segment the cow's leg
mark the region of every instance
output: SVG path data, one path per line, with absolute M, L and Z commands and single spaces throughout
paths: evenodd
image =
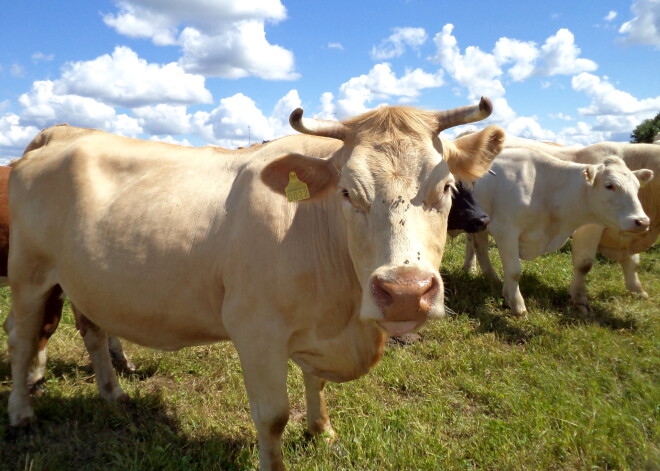
M 627 255 L 622 257 L 618 260 L 621 265 L 624 274 L 625 284 L 627 290 L 636 294 L 645 299 L 649 297 L 647 293 L 644 290 L 637 274 L 637 270 L 640 262 L 640 254 L 633 254 L 631 255 Z
M 289 417 L 289 405 L 287 393 L 287 374 L 288 354 L 285 342 L 278 341 L 280 337 L 272 331 L 274 326 L 244 322 L 244 325 L 234 329 L 228 330 L 239 355 L 253 420 L 256 428 L 259 446 L 260 471 L 277 471 L 284 470 L 281 447 L 281 437 Z
M 120 386 L 111 361 L 108 344 L 108 337 L 107 332 L 92 322 L 78 310 L 76 306 L 72 305 L 77 327 L 83 339 L 90 358 L 95 375 L 97 386 L 101 397 L 106 400 L 111 401 L 127 398 L 127 396 Z
M 134 372 L 136 369 L 134 365 L 127 356 L 124 351 L 120 339 L 112 335 L 108 335 L 108 340 L 109 350 L 113 366 L 119 371 L 130 372 Z
M 307 372 L 303 372 L 307 410 L 307 429 L 309 434 L 313 436 L 315 435 L 326 434 L 328 441 L 333 441 L 336 435 L 331 425 L 327 410 L 323 389 L 326 383 L 325 380 Z
M 490 260 L 488 252 L 488 234 L 485 230 L 481 232 L 467 235 L 468 239 L 472 245 L 475 252 L 478 262 L 483 274 L 489 277 L 495 281 L 499 281 L 499 278 Z
M 12 284 L 12 305 L 8 320 L 4 323 L 7 331 L 12 377 L 12 387 L 9 397 L 8 404 L 9 426 L 23 426 L 30 422 L 34 415 L 29 396 L 30 388 L 28 381 L 28 373 L 38 351 L 40 335 L 43 324 L 45 307 L 54 288 L 41 285 L 19 284 Z
M 519 288 L 519 282 L 522 270 L 519 255 L 518 237 L 512 237 L 509 233 L 509 237 L 504 237 L 496 238 L 496 241 L 502 263 L 503 273 L 503 287 L 502 292 L 505 302 L 510 308 L 511 314 L 515 316 L 524 316 L 527 312 L 525 304 Z
M 465 245 L 465 253 L 464 262 L 462 270 L 469 273 L 476 273 L 476 256 L 475 251 L 473 245 L 473 241 L 470 239 L 469 234 L 466 234 Z
M 570 289 L 571 303 L 577 309 L 583 312 L 588 312 L 588 300 L 586 288 L 586 277 L 592 267 L 596 255 L 597 249 L 604 227 L 596 224 L 589 224 L 581 227 L 573 234 L 572 243 L 573 279 Z
M 46 348 L 49 339 L 58 327 L 61 318 L 64 299 L 64 295 L 59 285 L 56 285 L 52 290 L 49 295 L 45 305 L 41 329 L 39 333 L 38 351 L 31 362 L 28 374 L 28 385 L 32 391 L 44 378 L 47 356 Z

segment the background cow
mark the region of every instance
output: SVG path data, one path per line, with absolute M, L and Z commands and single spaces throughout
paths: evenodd
M 583 147 L 557 147 L 531 140 L 506 136 L 505 147 L 529 147 L 538 149 L 560 159 L 579 163 L 598 164 L 614 156 L 622 159 L 630 170 L 651 169 L 656 176 L 640 188 L 638 196 L 644 211 L 650 219 L 649 231 L 640 233 L 631 233 L 600 225 L 587 225 L 576 230 L 573 236 L 572 250 L 573 260 L 573 281 L 571 287 L 571 299 L 574 306 L 583 311 L 589 310 L 585 283 L 585 279 L 592 266 L 597 252 L 619 263 L 622 268 L 626 288 L 631 292 L 647 297 L 637 275 L 637 268 L 639 264 L 639 254 L 653 246 L 660 235 L 660 180 L 657 176 L 660 171 L 660 147 L 652 144 L 636 144 L 612 142 L 605 142 Z
M 72 300 L 102 397 L 109 399 L 125 397 L 109 364 L 107 331 L 146 346 L 170 350 L 229 338 L 239 354 L 258 438 L 261 469 L 283 469 L 280 441 L 289 413 L 286 380 L 289 357 L 303 369 L 307 402 L 308 428 L 311 433 L 332 432 L 322 391 L 326 380 L 347 381 L 365 374 L 380 358 L 387 333 L 397 335 L 416 329 L 428 318 L 444 315 L 443 285 L 438 270 L 442 258 L 454 176 L 470 181 L 482 175 L 500 150 L 504 132 L 493 126 L 458 143 L 441 142 L 437 134 L 448 127 L 485 118 L 493 109 L 485 98 L 479 105 L 439 113 L 404 107 L 381 108 L 343 123 L 306 119 L 298 109 L 289 118 L 293 127 L 306 135 L 284 137 L 253 150 L 227 151 L 209 147 L 197 149 L 120 137 L 98 131 L 60 126 L 47 129 L 35 138 L 12 171 L 10 181 L 11 241 L 9 261 L 12 307 L 7 323 L 13 383 L 8 406 L 11 426 L 21 425 L 34 417 L 28 396 L 27 371 L 36 351 L 45 303 L 52 292 L 60 286 Z
M 519 280 L 521 272 L 520 259 L 530 260 L 548 252 L 559 249 L 577 228 L 588 223 L 597 223 L 624 231 L 647 232 L 650 220 L 644 213 L 637 197 L 640 181 L 646 183 L 654 177 L 651 170 L 630 171 L 621 159 L 612 156 L 599 165 L 578 164 L 559 160 L 539 150 L 530 148 L 506 148 L 492 165 L 496 175 L 489 174 L 475 183 L 475 193 L 479 202 L 492 219 L 486 231 L 494 236 L 503 265 L 503 297 L 514 315 L 526 314 L 525 304 L 519 289 Z M 498 279 L 488 257 L 488 240 L 486 232 L 469 236 L 483 273 Z M 472 253 L 466 253 L 466 267 L 472 266 Z

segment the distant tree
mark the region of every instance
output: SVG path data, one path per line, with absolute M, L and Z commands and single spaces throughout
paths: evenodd
M 631 143 L 652 143 L 655 136 L 660 130 L 660 112 L 654 118 L 645 120 L 634 129 L 631 135 Z

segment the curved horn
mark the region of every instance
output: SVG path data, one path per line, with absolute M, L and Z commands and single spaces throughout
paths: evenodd
M 303 118 L 303 109 L 297 107 L 291 114 L 289 118 L 289 122 L 293 129 L 301 133 L 338 139 L 342 140 L 346 137 L 347 129 L 342 123 L 335 121 L 307 118 Z
M 492 102 L 486 97 L 482 97 L 478 105 L 465 106 L 443 111 L 437 112 L 437 125 L 438 123 L 437 133 L 445 129 L 459 125 L 465 124 L 482 120 L 490 116 L 493 110 Z

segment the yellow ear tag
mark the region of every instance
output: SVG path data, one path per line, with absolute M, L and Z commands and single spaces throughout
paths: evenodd
M 307 184 L 300 180 L 294 170 L 289 173 L 289 182 L 285 189 L 286 196 L 289 202 L 294 202 L 310 198 L 310 195 Z

